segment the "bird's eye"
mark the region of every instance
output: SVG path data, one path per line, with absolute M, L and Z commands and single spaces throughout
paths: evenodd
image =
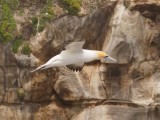
M 106 59 L 108 56 L 105 56 Z

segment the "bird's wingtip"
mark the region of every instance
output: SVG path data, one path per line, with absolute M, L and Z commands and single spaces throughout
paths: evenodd
M 32 71 L 28 71 L 31 73 L 35 72 L 37 70 L 30 70 Z
M 45 69 L 45 65 L 43 65 L 39 66 L 39 67 L 35 69 L 30 71 L 30 73 L 32 73 L 38 70 L 42 70 Z

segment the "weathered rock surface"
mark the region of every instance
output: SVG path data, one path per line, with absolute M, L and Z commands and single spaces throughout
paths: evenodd
M 82 6 L 82 16 L 75 16 L 67 15 L 58 1 L 59 0 L 54 1 L 54 9 L 56 18 L 47 23 L 43 31 L 33 35 L 31 31 L 30 18 L 40 13 L 44 0 L 34 0 L 32 3 L 27 0 L 24 2 L 20 2 L 21 6 L 24 7 L 24 13 L 22 16 L 18 15 L 16 10 L 15 17 L 18 31 L 22 33 L 22 37 L 29 43 L 33 53 L 29 55 L 16 54 L 12 53 L 10 44 L 4 45 L 0 44 L 0 112 L 0 118 L 3 120 L 45 120 L 106 120 L 158 120 L 160 116 L 160 80 L 160 21 L 160 4 L 159 0 L 148 0 L 144 1 L 128 0 L 95 0 L 83 1 Z M 115 64 L 104 64 L 97 62 L 86 65 L 81 72 L 74 72 L 66 68 L 54 68 L 34 73 L 28 72 L 37 66 L 45 62 L 53 56 L 57 54 L 63 49 L 65 45 L 73 41 L 85 41 L 84 48 L 91 49 L 102 50 L 107 52 L 111 56 L 119 61 Z
M 148 108 L 138 106 L 136 107 L 119 106 L 113 105 L 101 105 L 99 106 L 88 108 L 84 110 L 78 115 L 75 117 L 73 117 L 73 120 L 114 120 L 112 119 L 117 120 L 121 119 L 124 120 L 148 120 L 146 119 L 150 120 L 154 119 L 155 120 L 157 119 L 158 120 L 155 116 L 155 115 L 159 116 L 159 108 Z M 154 111 L 156 109 L 157 109 L 157 111 L 155 114 Z
M 36 113 L 34 116 L 34 119 L 37 120 L 67 120 L 68 119 L 63 108 L 61 108 L 56 105 L 54 104 L 56 103 L 50 103 L 50 104 L 40 108 Z
M 33 52 L 40 60 L 45 61 L 49 59 L 54 55 L 64 48 L 64 46 L 70 42 L 77 41 L 86 41 L 85 46 L 86 47 L 90 48 L 101 49 L 102 44 L 107 31 L 109 23 L 115 5 L 115 1 L 113 3 L 104 8 L 99 9 L 94 11 L 94 12 L 89 15 L 84 17 L 70 16 L 63 16 L 59 19 L 56 19 L 51 22 L 47 30 L 45 30 L 32 38 L 31 39 L 31 48 Z M 93 44 L 93 42 L 97 43 L 95 47 Z M 54 51 L 52 52 L 47 52 L 49 51 Z
M 36 104 L 21 104 L 17 105 L 1 105 L 0 108 L 0 112 L 1 110 L 0 115 L 2 120 L 19 120 L 17 119 L 22 120 L 33 120 L 34 118 L 34 113 L 38 110 L 40 105 Z

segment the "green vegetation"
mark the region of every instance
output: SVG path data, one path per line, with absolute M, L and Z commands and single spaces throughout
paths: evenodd
M 22 16 L 24 15 L 24 10 L 25 9 L 21 8 L 19 10 L 19 15 Z
M 44 29 L 48 21 L 49 23 L 54 17 L 55 16 L 53 8 L 53 3 L 52 5 L 53 0 L 47 0 L 45 5 L 41 12 L 41 13 L 38 17 L 34 17 L 31 19 L 32 21 L 33 34 L 35 35 L 37 32 L 42 32 Z
M 38 22 L 38 18 L 37 17 L 33 17 L 32 20 L 32 25 L 35 26 L 36 26 Z
M 14 53 L 18 53 L 18 51 L 22 53 L 22 54 L 29 55 L 31 52 L 31 48 L 30 50 L 29 44 L 24 41 L 23 40 L 22 36 L 20 36 L 16 37 L 16 38 L 13 42 L 12 46 L 12 50 Z
M 42 16 L 40 17 L 38 29 L 39 32 L 42 32 L 48 21 L 49 22 L 50 22 L 54 16 L 54 14 L 50 14 L 46 12 L 47 13 L 42 14 Z
M 35 32 L 42 32 L 43 31 L 45 26 L 46 26 L 47 22 L 51 21 L 54 17 L 53 5 L 52 4 L 53 0 L 47 0 L 45 4 L 43 9 L 42 9 L 41 13 L 38 17 L 34 17 L 30 20 L 32 20 L 32 27 L 34 32 L 32 33 L 35 34 L 37 33 Z
M 20 100 L 23 100 L 25 95 L 25 90 L 22 88 L 18 88 L 17 91 L 17 95 Z
M 12 46 L 12 51 L 15 53 L 17 53 L 19 48 L 22 44 L 22 39 L 18 38 L 19 39 L 14 40 Z
M 42 13 L 47 13 L 51 15 L 54 15 L 53 6 L 53 0 L 47 0 L 45 5 L 42 11 Z
M 30 55 L 31 51 L 31 50 L 28 43 L 25 43 L 22 39 L 22 37 L 21 37 L 17 38 L 17 39 L 13 41 L 12 47 L 12 51 L 15 53 L 18 53 L 18 49 L 22 54 L 26 55 Z M 20 47 L 21 47 L 21 48 L 20 49 Z
M 24 44 L 23 48 L 22 46 L 22 53 L 25 55 L 29 55 L 31 52 L 31 48 L 30 50 L 29 44 L 25 43 L 27 44 Z
M 42 32 L 43 31 L 45 26 L 47 22 L 47 20 L 45 20 L 45 18 L 43 16 L 38 19 L 38 17 L 33 17 L 32 19 L 32 23 L 33 35 L 34 35 L 38 32 Z
M 42 32 L 44 29 L 46 25 L 47 21 L 48 20 L 45 20 L 42 16 L 39 21 L 38 32 Z
M 81 0 L 62 0 L 62 2 L 65 8 L 68 12 L 68 13 L 73 15 L 77 15 L 77 14 L 80 10 L 81 4 Z
M 13 10 L 18 8 L 19 0 L 0 0 L 0 3 L 3 4 L 3 3 L 7 4 L 10 8 L 11 9 Z
M 34 17 L 30 20 L 32 21 L 31 25 L 32 23 L 33 35 L 35 35 L 37 31 L 38 18 L 36 17 Z
M 11 1 L 13 0 L 0 0 L 1 9 L 2 13 L 2 17 L 0 21 L 0 41 L 4 43 L 8 43 L 10 41 L 14 39 L 14 33 L 16 29 L 16 23 L 12 13 L 12 10 L 10 10 L 14 7 L 16 7 L 17 2 L 14 2 L 18 0 L 15 0 Z

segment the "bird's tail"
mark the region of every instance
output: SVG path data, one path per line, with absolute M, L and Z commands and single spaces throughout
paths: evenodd
M 34 72 L 38 70 L 41 70 L 45 68 L 45 65 L 42 65 L 40 66 L 34 70 L 33 70 L 29 72 Z

